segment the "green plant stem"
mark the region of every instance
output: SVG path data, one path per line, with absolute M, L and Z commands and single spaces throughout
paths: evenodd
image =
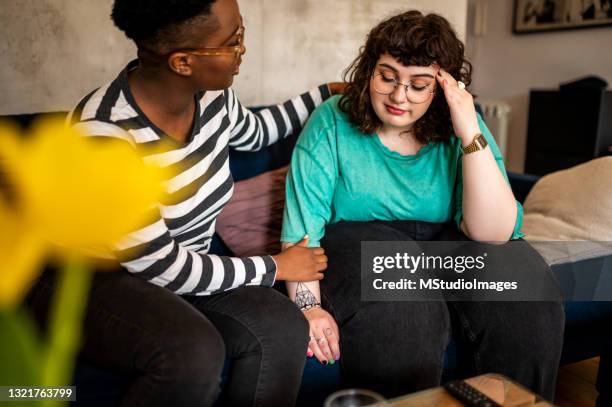
M 58 289 L 53 297 L 50 317 L 49 334 L 43 370 L 42 381 L 44 386 L 66 386 L 71 384 L 75 361 L 80 343 L 83 317 L 91 284 L 92 274 L 83 263 L 76 259 L 70 260 L 58 275 L 59 279 Z M 47 407 L 63 405 L 61 402 L 49 400 L 42 404 Z

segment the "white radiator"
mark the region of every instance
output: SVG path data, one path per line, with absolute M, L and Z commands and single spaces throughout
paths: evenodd
M 487 125 L 500 149 L 505 161 L 507 158 L 507 141 L 509 129 L 509 124 L 511 109 L 508 103 L 502 101 L 488 100 L 481 100 L 479 102 L 483 111 L 484 119 Z

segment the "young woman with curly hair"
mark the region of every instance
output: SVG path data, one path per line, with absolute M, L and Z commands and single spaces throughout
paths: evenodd
M 447 21 L 439 15 L 410 11 L 385 20 L 371 31 L 363 48 L 346 73 L 347 89 L 343 96 L 329 99 L 313 113 L 295 148 L 286 187 L 287 199 L 281 239 L 286 248 L 308 233 L 311 245 L 325 248 L 330 267 L 324 280 L 304 284 L 288 283 L 289 296 L 299 304 L 310 324 L 309 353 L 325 364 L 341 359 L 345 385 L 372 388 L 390 397 L 440 384 L 444 353 L 453 327 L 453 336 L 467 352 L 472 374 L 488 372 L 503 373 L 551 399 L 561 350 L 564 315 L 560 302 L 363 301 L 361 297 L 361 241 L 409 241 L 417 246 L 424 241 L 472 241 L 501 243 L 521 237 L 522 209 L 509 187 L 500 151 L 476 109 L 469 89 L 472 65 L 464 57 L 464 47 Z M 498 248 L 499 256 L 506 256 L 500 266 L 510 273 L 513 266 L 548 273 L 544 260 L 525 242 L 514 260 Z

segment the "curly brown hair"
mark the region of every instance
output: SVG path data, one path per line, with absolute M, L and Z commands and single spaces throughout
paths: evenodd
M 387 53 L 406 66 L 429 66 L 435 63 L 455 78 L 469 85 L 471 81 L 472 64 L 464 57 L 464 46 L 447 20 L 436 14 L 423 15 L 421 12 L 412 10 L 389 18 L 380 23 L 369 33 L 365 45 L 361 47 L 359 55 L 344 72 L 344 77 L 347 87 L 339 102 L 340 109 L 348 115 L 350 121 L 363 133 L 370 134 L 379 129 L 382 124 L 372 107 L 369 94 L 369 82 L 380 56 Z M 444 97 L 443 90 L 435 93 L 433 102 L 426 113 L 415 123 L 413 130 L 417 141 L 426 144 L 435 141 L 448 141 L 453 131 L 449 109 Z

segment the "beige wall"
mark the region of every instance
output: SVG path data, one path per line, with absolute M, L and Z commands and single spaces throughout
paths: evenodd
M 411 8 L 440 13 L 451 21 L 461 38 L 465 38 L 467 14 L 467 0 L 253 0 L 239 0 L 247 24 L 248 48 L 240 75 L 236 83 L 236 88 L 242 101 L 248 104 L 269 103 L 293 96 L 309 87 L 328 81 L 340 80 L 342 72 L 357 55 L 368 31 L 383 18 Z
M 487 5 L 486 32 L 482 37 L 475 37 L 470 30 L 467 37 L 468 49 L 475 67 L 473 91 L 483 99 L 496 99 L 508 102 L 513 110 L 508 140 L 508 168 L 515 171 L 523 171 L 528 112 L 528 91 L 533 88 L 557 88 L 559 83 L 589 74 L 599 75 L 612 85 L 612 27 L 520 35 L 512 35 L 513 0 L 482 0 Z M 472 7 L 478 0 L 470 0 Z
M 239 0 L 247 27 L 247 51 L 235 88 L 244 104 L 269 103 L 293 96 L 316 84 L 340 79 L 341 72 L 355 56 L 367 32 L 380 18 L 408 8 L 417 8 L 442 14 L 453 23 L 461 38 L 465 38 L 467 9 L 467 0 Z M 64 110 L 73 106 L 79 98 L 94 88 L 115 77 L 117 73 L 135 54 L 134 48 L 112 24 L 109 17 L 112 0 L 0 0 L 0 53 L 3 62 L 0 68 L 0 86 L 4 92 L 0 102 L 0 114 Z
M 123 34 L 114 28 L 110 19 L 111 0 L 0 0 L 0 53 L 2 60 L 0 68 L 0 87 L 2 91 L 0 102 L 0 114 L 7 114 L 48 111 L 67 110 L 89 91 L 114 77 L 135 52 L 135 48 L 124 38 Z

